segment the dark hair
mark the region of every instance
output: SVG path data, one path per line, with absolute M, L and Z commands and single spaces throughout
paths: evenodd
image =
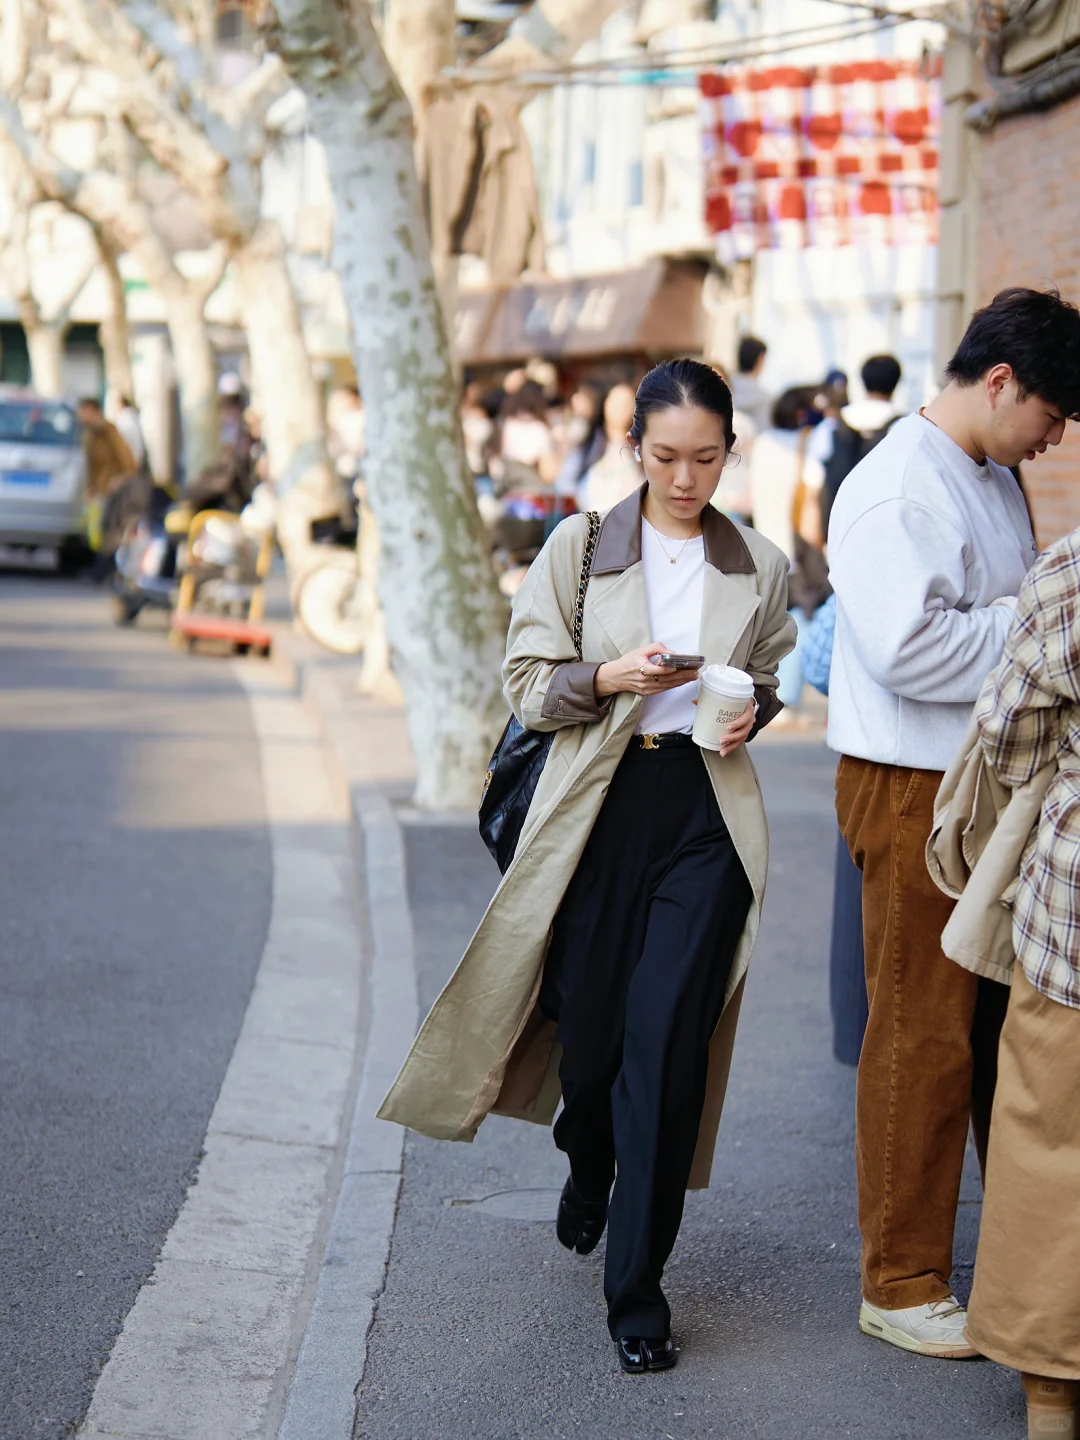
M 77 407 L 91 407 L 99 411 L 103 410 L 100 399 L 95 396 L 83 396 L 77 402 Z
M 505 398 L 505 392 L 499 387 L 489 387 L 483 391 L 478 401 L 490 420 L 495 421 L 498 417 Z
M 134 400 L 130 395 L 122 394 L 119 398 L 119 402 L 122 407 L 134 409 L 136 408 Z
M 736 439 L 733 427 L 733 404 L 730 390 L 722 377 L 709 365 L 690 359 L 679 359 L 661 363 L 652 368 L 641 381 L 636 392 L 634 417 L 629 433 L 634 446 L 640 445 L 644 435 L 648 416 L 663 409 L 686 407 L 700 408 L 713 414 L 723 421 L 726 449 L 731 452 Z
M 1080 417 L 1080 311 L 1054 290 L 1044 292 L 1018 287 L 1001 291 L 991 302 L 973 315 L 957 350 L 946 369 L 946 378 L 963 386 L 973 385 L 995 365 L 1006 364 L 1012 368 L 1022 399 L 1034 394 L 1054 406 L 1071 419 Z
M 782 393 L 775 402 L 772 413 L 772 424 L 775 429 L 792 431 L 800 429 L 808 423 L 812 406 L 812 401 L 805 386 L 790 388 Z
M 740 341 L 737 358 L 738 369 L 741 374 L 747 374 L 752 372 L 761 357 L 766 353 L 767 349 L 766 343 L 754 336 L 746 336 Z
M 534 381 L 526 380 L 517 391 L 507 396 L 503 404 L 502 419 L 520 416 L 530 416 L 537 419 L 546 420 L 548 404 L 542 387 Z
M 869 357 L 861 368 L 861 377 L 864 387 L 868 394 L 879 395 L 891 398 L 901 379 L 902 367 L 895 357 L 889 354 L 883 354 Z

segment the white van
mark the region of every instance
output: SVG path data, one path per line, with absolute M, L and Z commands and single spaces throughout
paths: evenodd
M 27 389 L 0 385 L 0 545 L 55 548 L 61 571 L 68 572 L 76 570 L 86 557 L 85 519 L 85 471 L 80 428 L 75 411 L 63 401 L 43 399 Z

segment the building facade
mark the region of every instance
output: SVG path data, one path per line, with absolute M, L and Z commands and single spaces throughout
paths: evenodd
M 934 330 L 937 300 L 937 247 L 933 240 L 779 247 L 763 244 L 734 259 L 720 252 L 706 217 L 704 130 L 708 123 L 699 91 L 699 74 L 710 67 L 833 66 L 859 60 L 919 59 L 942 48 L 943 30 L 934 24 L 853 23 L 851 13 L 819 0 L 735 0 L 719 10 L 694 0 L 648 3 L 616 14 L 597 41 L 583 49 L 566 81 L 538 96 L 525 112 L 542 202 L 549 270 L 560 277 L 633 269 L 658 256 L 699 260 L 710 269 L 702 290 L 704 353 L 730 367 L 740 333 L 755 332 L 771 344 L 764 380 L 775 392 L 791 384 L 816 382 L 835 365 L 856 376 L 863 358 L 888 349 L 898 355 L 905 369 L 905 400 L 919 404 L 936 388 Z

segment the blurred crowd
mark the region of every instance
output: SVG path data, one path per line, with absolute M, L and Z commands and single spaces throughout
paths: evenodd
M 806 681 L 816 679 L 804 658 L 814 645 L 815 629 L 832 621 L 824 543 L 831 506 L 842 481 L 903 413 L 893 402 L 903 372 L 891 354 L 869 357 L 860 372 L 861 398 L 851 398 L 848 375 L 834 368 L 820 382 L 803 384 L 773 395 L 761 381 L 769 350 L 763 340 L 748 335 L 740 342 L 735 373 L 727 377 L 735 404 L 736 447 L 712 503 L 738 522 L 755 527 L 784 551 L 791 565 L 791 608 L 799 627 L 800 644 L 782 667 L 780 697 L 786 706 L 781 723 L 798 727 L 809 722 L 800 706 Z M 505 373 L 500 382 L 477 380 L 465 386 L 460 413 L 468 462 L 476 482 L 481 514 L 490 528 L 503 590 L 510 594 L 557 521 L 578 510 L 606 511 L 640 487 L 644 477 L 627 440 L 636 389 L 626 382 L 606 386 L 588 379 L 566 393 L 555 364 L 536 358 Z

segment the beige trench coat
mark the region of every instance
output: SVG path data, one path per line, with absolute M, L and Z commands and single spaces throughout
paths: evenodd
M 633 729 L 642 698 L 624 693 L 598 707 L 592 678 L 599 665 L 659 637 L 651 637 L 641 562 L 641 494 L 635 494 L 604 516 L 585 604 L 581 662 L 577 661 L 570 629 L 587 528 L 584 515 L 559 525 L 530 571 L 515 600 L 504 673 L 506 694 L 519 721 L 528 728 L 556 733 L 512 862 L 459 965 L 435 1003 L 378 1114 L 435 1138 L 471 1141 L 484 1117 L 492 1111 L 549 1125 L 560 1097 L 555 1026 L 541 1016 L 536 1003 L 553 921 Z M 786 611 L 788 561 L 772 543 L 707 507 L 702 517 L 706 563 L 700 649 L 708 663 L 732 663 L 753 675 L 759 706 L 758 728 L 781 709 L 775 695 L 777 664 L 795 646 L 795 624 Z M 701 752 L 722 814 L 752 887 L 753 901 L 732 968 L 723 1013 L 711 1043 L 707 1094 L 690 1182 L 691 1189 L 708 1185 L 745 975 L 758 930 L 768 862 L 768 828 L 756 774 L 745 745 L 727 757 Z
M 927 867 L 936 887 L 958 901 L 940 939 L 944 954 L 962 967 L 999 983 L 1011 984 L 1014 961 L 1013 910 L 1024 857 L 1040 815 L 1047 791 L 1059 768 L 1055 757 L 1013 790 L 1000 780 L 989 764 L 980 738 L 979 716 L 996 687 L 996 671 L 987 682 L 958 755 L 943 778 L 936 800 L 933 828 L 926 847 Z

